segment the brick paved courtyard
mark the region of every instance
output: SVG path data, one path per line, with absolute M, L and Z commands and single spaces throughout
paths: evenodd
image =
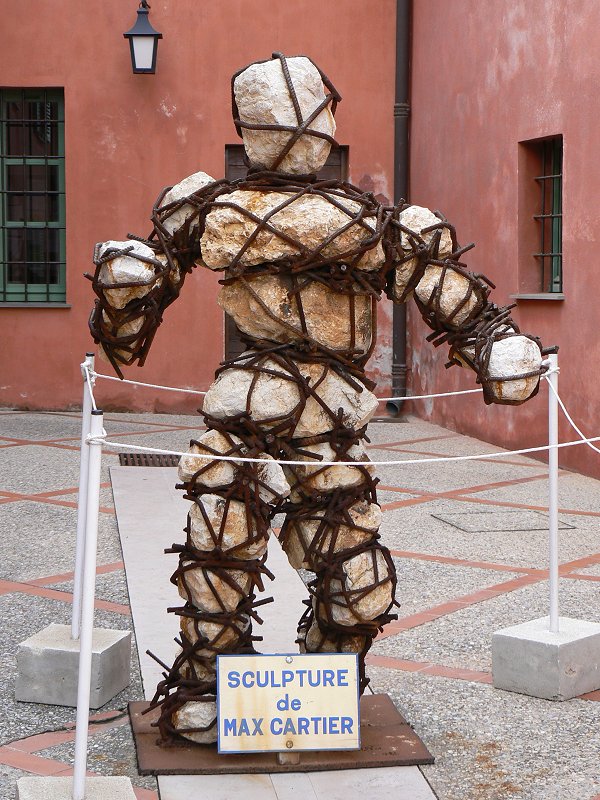
M 398 570 L 399 620 L 391 623 L 373 647 L 367 661 L 374 691 L 387 691 L 436 757 L 436 764 L 421 768 L 435 795 L 443 800 L 547 799 L 600 800 L 600 691 L 559 704 L 493 690 L 491 683 L 491 635 L 497 629 L 547 614 L 546 467 L 533 459 L 509 455 L 489 461 L 381 467 L 380 501 L 385 512 L 381 539 L 392 551 Z M 78 413 L 39 413 L 4 410 L 0 412 L 0 525 L 3 543 L 0 591 L 3 679 L 0 689 L 4 722 L 0 736 L 0 795 L 9 798 L 20 775 L 70 775 L 74 741 L 74 709 L 14 702 L 15 655 L 18 642 L 51 622 L 69 623 L 72 598 L 72 570 L 76 517 L 80 420 Z M 600 482 L 564 470 L 560 476 L 561 614 L 600 623 Z M 136 659 L 131 686 L 92 717 L 88 766 L 94 774 L 130 774 L 139 800 L 157 799 L 155 780 L 138 776 L 126 709 L 127 701 L 142 698 Z M 108 450 L 103 458 L 98 564 L 96 625 L 119 628 L 132 624 L 107 467 L 118 464 L 117 454 Z M 370 457 L 378 461 L 489 452 L 498 448 L 412 418 L 399 424 L 372 423 Z M 182 450 L 199 429 L 200 417 L 107 413 L 104 423 L 110 438 L 155 447 Z M 178 538 L 179 530 L 165 533 L 166 546 Z

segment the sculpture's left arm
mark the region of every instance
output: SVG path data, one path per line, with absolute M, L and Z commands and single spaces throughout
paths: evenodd
M 447 367 L 457 364 L 474 370 L 483 388 L 485 402 L 516 405 L 523 403 L 537 393 L 541 376 L 545 370 L 544 356 L 558 348 L 544 348 L 537 337 L 521 332 L 509 313 L 512 306 L 501 308 L 489 301 L 490 290 L 495 287 L 485 276 L 469 271 L 460 258 L 475 245 L 458 246 L 454 228 L 439 214 L 422 207 L 402 205 L 395 208 L 389 220 L 384 239 L 388 261 L 392 266 L 389 272 L 386 293 L 394 302 L 403 303 L 412 295 L 425 322 L 433 331 L 426 339 L 437 345 L 448 344 L 450 349 Z
M 98 354 L 109 361 L 119 376 L 123 377 L 123 368 L 137 362 L 143 365 L 166 308 L 178 298 L 186 276 L 197 265 L 201 264 L 198 230 L 208 199 L 220 191 L 222 182 L 216 181 L 204 172 L 197 172 L 175 185 L 163 190 L 154 205 L 152 214 L 153 230 L 148 239 L 129 234 L 126 241 L 111 240 L 97 244 L 94 251 L 95 273 L 85 275 L 91 280 L 96 300 L 89 319 L 89 327 L 95 342 L 100 345 Z

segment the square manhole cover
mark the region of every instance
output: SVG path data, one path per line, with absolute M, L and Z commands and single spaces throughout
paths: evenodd
M 491 511 L 432 514 L 434 518 L 443 521 L 462 531 L 470 533 L 549 530 L 549 521 L 547 515 L 536 511 L 522 510 L 514 511 Z M 559 529 L 573 529 L 575 526 L 559 520 Z

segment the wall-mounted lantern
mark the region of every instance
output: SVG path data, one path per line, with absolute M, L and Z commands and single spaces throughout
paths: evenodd
M 155 30 L 150 23 L 148 17 L 150 7 L 147 0 L 141 0 L 137 13 L 137 19 L 135 24 L 130 30 L 123 34 L 125 38 L 129 38 L 133 73 L 155 73 L 158 44 L 158 40 L 162 38 L 162 34 Z

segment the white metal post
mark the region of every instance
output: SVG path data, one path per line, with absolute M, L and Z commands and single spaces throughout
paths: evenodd
M 557 634 L 559 630 L 559 593 L 558 589 L 559 575 L 558 530 L 558 468 L 559 452 L 557 447 L 558 441 L 558 354 L 550 354 L 549 359 L 550 366 L 548 380 L 554 391 L 549 386 L 548 397 L 549 451 L 548 465 L 549 471 L 548 479 L 549 489 L 549 583 L 550 605 L 550 631 Z
M 76 724 L 74 777 L 73 778 L 73 800 L 85 800 L 85 780 L 87 761 L 87 749 L 92 656 L 92 643 L 94 611 L 100 480 L 102 443 L 88 441 L 89 455 L 87 493 L 87 500 L 84 561 L 78 685 Z M 101 436 L 103 432 L 103 414 L 101 410 L 92 410 L 91 415 L 91 428 L 90 433 L 91 437 Z
M 72 611 L 71 636 L 75 640 L 79 638 L 81 618 L 81 601 L 83 577 L 83 567 L 85 547 L 85 535 L 87 500 L 87 483 L 88 479 L 89 447 L 86 440 L 90 432 L 92 403 L 92 399 L 86 376 L 86 368 L 90 371 L 94 369 L 94 353 L 86 353 L 85 361 L 80 365 L 83 381 L 82 422 L 80 458 L 77 527 Z M 90 382 L 93 388 L 94 379 L 90 378 Z

